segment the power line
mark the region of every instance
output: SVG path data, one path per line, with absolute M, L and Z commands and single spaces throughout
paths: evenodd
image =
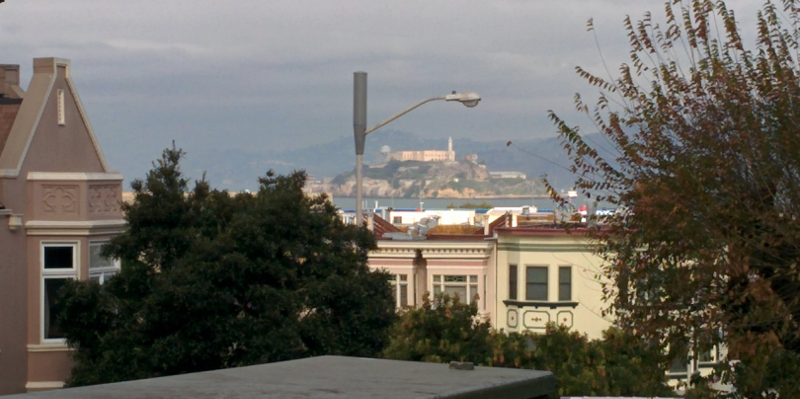
M 508 148 L 508 146 L 512 146 L 516 148 L 518 150 L 527 154 L 543 160 L 563 169 L 572 174 L 574 172 L 568 168 L 555 162 L 548 159 L 539 155 L 535 154 L 520 147 L 511 141 L 508 141 L 506 145 Z

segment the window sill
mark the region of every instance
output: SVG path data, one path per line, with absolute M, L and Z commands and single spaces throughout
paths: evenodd
M 539 301 L 524 301 L 510 300 L 506 300 L 502 302 L 507 306 L 515 306 L 519 308 L 531 307 L 536 308 L 545 307 L 549 307 L 550 309 L 563 308 L 565 307 L 576 308 L 579 302 L 561 301 L 557 302 Z
M 35 344 L 31 344 L 27 345 L 28 352 L 50 352 L 73 351 L 65 342 L 53 342 L 51 343 Z

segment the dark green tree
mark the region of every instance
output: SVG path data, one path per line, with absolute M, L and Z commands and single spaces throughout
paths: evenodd
M 435 362 L 466 361 L 485 366 L 535 369 L 551 371 L 558 378 L 559 386 L 553 397 L 614 395 L 621 396 L 674 396 L 673 390 L 667 384 L 661 347 L 649 344 L 640 338 L 614 328 L 605 331 L 602 340 L 588 340 L 586 336 L 563 326 L 552 324 L 542 333 L 509 333 L 492 329 L 490 324 L 479 316 L 476 303 L 467 304 L 446 295 L 438 295 L 432 300 L 427 296 L 421 307 L 406 310 L 392 330 L 390 341 L 383 353 L 384 357 L 393 359 Z
M 368 230 L 342 224 L 333 205 L 324 197 L 307 197 L 302 190 L 306 177 L 303 171 L 280 177 L 270 172 L 261 179 L 258 193 L 232 196 L 224 191 L 212 190 L 205 180 L 196 181 L 192 190 L 178 167 L 183 151 L 168 148 L 144 180 L 133 181 L 134 201 L 123 206 L 128 229 L 103 248 L 104 255 L 122 259 L 122 271 L 101 286 L 95 282 L 75 282 L 65 287 L 66 308 L 60 319 L 76 362 L 67 385 L 74 386 L 128 380 L 232 367 L 327 354 L 374 356 L 385 346 L 389 328 L 396 318 L 394 302 L 384 272 L 370 272 L 366 264 L 367 252 L 377 244 Z
M 389 359 L 435 362 L 465 361 L 484 365 L 492 356 L 492 351 L 489 345 L 489 337 L 491 333 L 491 324 L 478 317 L 477 303 L 467 304 L 461 301 L 457 294 L 454 298 L 444 294 L 435 295 L 432 300 L 427 293 L 423 298 L 422 306 L 405 310 L 400 319 L 392 329 L 389 343 L 383 352 L 383 356 Z

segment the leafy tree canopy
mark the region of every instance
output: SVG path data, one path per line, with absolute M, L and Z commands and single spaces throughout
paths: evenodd
M 604 228 L 594 230 L 591 236 L 604 244 L 600 251 L 607 261 L 606 275 L 613 283 L 603 291 L 612 304 L 608 311 L 613 313 L 624 330 L 701 353 L 720 342 L 727 344 L 731 358 L 742 359 L 754 376 L 756 366 L 770 364 L 759 355 L 769 356 L 777 347 L 796 354 L 800 349 L 800 286 L 796 265 L 800 256 L 800 127 L 800 69 L 798 65 L 799 6 L 796 0 L 767 1 L 757 16 L 757 39 L 753 50 L 742 39 L 734 13 L 720 0 L 671 0 L 665 4 L 665 24 L 659 25 L 648 12 L 641 21 L 624 20 L 631 48 L 631 63 L 620 65 L 618 76 L 602 77 L 577 67 L 578 74 L 601 92 L 593 107 L 576 94 L 576 108 L 589 116 L 612 150 L 605 149 L 550 111 L 578 177 L 577 185 L 588 196 L 617 205 L 618 212 Z
M 508 333 L 492 329 L 490 323 L 479 317 L 477 303 L 465 304 L 459 298 L 441 294 L 432 299 L 426 296 L 421 307 L 406 310 L 392 329 L 390 341 L 383 353 L 384 357 L 393 359 L 436 362 L 467 361 L 486 366 L 536 369 L 551 371 L 558 378 L 559 386 L 553 397 L 614 395 L 619 396 L 673 396 L 672 388 L 667 387 L 663 355 L 660 346 L 650 345 L 640 338 L 613 328 L 606 331 L 602 340 L 588 340 L 586 336 L 563 326 L 550 325 L 540 334 L 528 332 Z
M 181 174 L 179 162 L 184 152 L 174 148 L 166 150 L 145 179 L 133 181 L 134 202 L 123 205 L 128 230 L 105 245 L 102 253 L 122 260 L 122 271 L 101 285 L 92 281 L 70 283 L 65 290 L 66 304 L 60 322 L 74 352 L 75 366 L 67 385 L 75 386 L 208 370 L 326 354 L 374 356 L 385 346 L 389 327 L 396 318 L 394 300 L 382 272 L 370 272 L 366 264 L 368 250 L 376 246 L 373 236 L 365 229 L 342 224 L 335 208 L 325 197 L 307 197 L 302 190 L 306 176 L 302 171 L 281 177 L 270 172 L 260 180 L 258 193 L 232 196 L 227 192 L 214 190 L 202 179 L 189 189 L 189 180 Z

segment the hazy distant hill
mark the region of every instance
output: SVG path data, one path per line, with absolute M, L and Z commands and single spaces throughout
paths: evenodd
M 184 170 L 190 177 L 200 177 L 205 170 L 213 186 L 232 190 L 255 189 L 257 177 L 272 169 L 279 173 L 287 173 L 293 170 L 302 169 L 317 177 L 331 177 L 354 168 L 355 159 L 353 138 L 349 135 L 327 143 L 313 145 L 299 149 L 282 152 L 254 153 L 235 150 L 211 151 L 200 154 L 189 154 L 184 163 Z M 570 164 L 557 138 L 520 141 L 514 141 L 515 147 L 506 145 L 507 141 L 492 141 L 484 142 L 453 137 L 455 151 L 458 160 L 471 153 L 477 153 L 479 162 L 486 163 L 488 171 L 501 171 L 508 170 L 525 172 L 531 179 L 546 174 L 556 188 L 570 188 L 574 179 L 565 168 Z M 366 144 L 364 159 L 365 164 L 376 164 L 381 146 L 388 145 L 394 151 L 404 150 L 447 149 L 447 140 L 422 138 L 410 133 L 387 130 L 368 136 Z

